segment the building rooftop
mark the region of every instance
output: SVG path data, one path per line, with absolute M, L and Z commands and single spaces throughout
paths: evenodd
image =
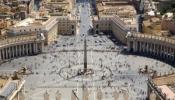
M 163 100 L 174 100 L 175 98 L 175 72 L 173 71 L 171 71 L 171 72 L 163 74 L 164 75 L 153 75 L 153 77 L 149 80 L 148 81 L 148 85 L 151 86 L 154 91 L 158 97 L 163 98 Z
M 114 14 L 121 16 L 120 15 L 120 13 L 124 14 L 125 13 L 130 13 L 131 16 L 131 14 L 135 15 L 136 13 L 135 9 L 129 2 L 123 1 L 102 1 L 98 3 L 97 2 L 97 7 L 99 14 L 111 14 L 109 13 Z
M 8 77 L 8 79 L 6 79 L 6 81 L 3 86 L 2 88 L 1 86 L 0 93 L 0 99 L 1 99 L 5 100 L 3 99 L 5 98 L 9 100 L 13 100 L 13 99 L 16 95 L 22 88 L 25 82 L 26 81 L 18 79 L 14 80 L 10 78 L 12 77 Z
M 8 83 L 7 83 L 5 87 L 1 90 L 0 95 L 0 96 L 7 97 L 12 94 L 12 92 L 16 90 L 17 86 L 17 83 L 13 81 L 12 81 Z
M 132 34 L 132 36 L 139 39 L 144 39 L 142 38 L 147 39 L 154 39 L 155 41 L 159 41 L 159 43 L 164 42 L 170 43 L 171 44 L 175 44 L 175 40 L 170 38 L 159 36 L 152 35 L 142 34 Z
M 161 85 L 163 86 L 158 86 L 159 89 L 161 89 L 162 93 L 166 94 L 166 97 L 171 100 L 175 99 L 175 92 L 170 89 L 167 85 Z
M 32 34 L 22 35 L 18 35 L 14 37 L 9 37 L 5 39 L 1 39 L 0 42 L 0 47 L 3 47 L 7 45 L 16 44 L 23 42 L 28 42 L 33 41 L 42 40 L 45 38 L 41 36 L 42 37 L 37 37 L 39 36 L 35 33 Z
M 47 0 L 44 2 L 44 6 L 47 10 L 48 8 L 49 15 L 53 16 L 57 16 L 68 15 L 71 10 L 73 9 L 72 6 L 73 5 L 75 4 L 71 3 L 74 1 L 71 0 Z
M 0 78 L 0 89 L 4 87 L 4 86 L 7 82 L 8 79 L 4 78 Z
M 44 23 L 48 20 L 37 19 L 33 18 L 27 18 L 23 20 L 13 26 L 14 27 L 21 27 L 30 26 L 33 25 L 31 26 L 35 25 L 33 26 L 41 25 L 46 24 Z
M 102 0 L 102 1 L 97 2 L 97 7 L 98 15 L 101 16 L 107 15 L 110 16 L 115 16 L 115 15 L 119 16 L 122 20 L 123 21 L 127 24 L 133 27 L 136 27 L 136 11 L 133 5 L 131 5 L 129 1 L 119 1 L 121 0 L 113 1 L 114 0 L 106 1 Z

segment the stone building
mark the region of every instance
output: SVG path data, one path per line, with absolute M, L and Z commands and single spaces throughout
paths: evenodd
M 156 58 L 163 59 L 174 63 L 175 61 L 175 40 L 173 39 L 172 39 L 165 37 L 149 35 L 141 34 L 136 34 L 128 33 L 127 36 L 127 44 L 128 50 L 129 52 L 138 53 L 143 55 L 150 56 Z
M 45 0 L 45 2 L 43 2 L 44 7 L 49 10 L 49 15 L 54 16 L 68 16 L 66 15 L 70 14 L 71 10 L 73 9 L 75 4 L 75 0 Z
M 121 0 L 123 1 L 118 0 L 117 2 L 117 0 L 113 1 L 114 0 L 104 1 L 104 0 L 98 3 L 97 4 L 97 8 L 99 15 L 117 15 L 121 17 L 121 18 L 125 18 L 129 17 L 127 18 L 135 17 L 136 13 L 135 8 L 127 1 Z
M 16 24 L 8 28 L 8 31 L 7 31 L 9 35 L 15 36 L 16 35 L 26 34 L 35 33 L 44 33 L 44 34 L 46 38 L 46 43 L 50 43 L 48 42 L 55 40 L 50 37 L 52 37 L 56 38 L 57 36 L 57 17 L 51 17 L 49 18 L 37 18 L 39 19 L 32 18 L 28 18 L 24 20 L 23 20 Z M 53 31 L 55 32 L 52 32 Z
M 30 3 L 30 0 L 0 0 L 4 2 L 1 4 L 0 5 L 0 10 L 1 16 L 6 18 L 6 17 L 10 18 L 9 17 L 14 19 L 21 20 L 22 20 L 28 17 L 28 14 L 30 14 L 30 10 L 29 10 L 31 6 L 30 5 L 31 1 Z
M 159 76 L 155 75 L 151 78 L 149 79 L 147 84 L 148 88 L 147 92 L 148 96 L 148 100 L 174 100 L 175 98 L 175 76 L 174 72 L 170 72 L 172 73 L 168 73 L 164 75 Z
M 28 18 L 12 26 L 7 29 L 7 36 L 5 39 L 1 39 L 0 42 L 0 62 L 18 57 L 25 56 L 33 55 L 41 53 L 43 48 L 44 44 L 50 44 L 55 42 L 58 35 L 59 34 L 67 35 L 76 34 L 76 19 L 74 19 L 70 17 L 60 17 L 56 16 L 54 17 L 37 19 L 32 18 Z
M 44 39 L 45 39 L 44 35 L 40 34 L 36 35 L 36 34 L 32 35 L 23 35 L 12 37 L 10 37 L 6 39 L 1 39 L 0 42 L 0 62 L 1 62 L 11 59 L 18 57 L 24 56 L 28 56 L 37 54 L 41 53 L 44 45 Z
M 163 19 L 161 23 L 161 29 L 164 30 L 168 30 L 169 31 L 173 34 L 175 34 L 175 20 L 173 19 Z
M 77 17 L 65 16 L 59 16 L 57 20 L 58 22 L 58 34 L 69 35 L 75 35 L 77 31 L 77 20 L 79 20 L 75 18 Z
M 112 33 L 121 43 L 126 44 L 126 38 L 125 38 L 128 31 L 132 31 L 136 32 L 137 25 L 136 24 L 136 11 L 133 5 L 132 5 L 130 0 L 98 0 L 96 1 L 97 5 L 97 8 L 98 16 L 94 16 L 93 18 L 93 22 L 94 32 L 97 33 L 101 32 Z
M 100 0 L 102 1 L 98 1 L 97 6 L 98 16 L 114 16 L 116 15 L 120 17 L 126 24 L 135 25 L 136 28 L 136 11 L 134 7 L 131 2 L 132 1 L 126 0 Z
M 25 80 L 17 79 L 13 80 L 15 79 L 9 78 L 7 78 L 3 79 L 5 78 L 0 78 L 0 86 L 1 84 L 0 91 L 0 100 L 25 100 L 23 94 L 23 92 Z
M 38 33 L 43 33 L 46 39 L 45 40 L 45 44 L 49 44 L 53 43 L 56 39 L 59 33 L 60 34 L 65 34 L 63 35 L 72 34 L 76 34 L 76 19 L 71 17 L 65 16 L 52 16 L 54 17 L 44 18 L 28 18 L 22 21 L 21 21 L 15 25 L 11 27 L 9 27 L 7 32 L 11 35 L 19 35 L 23 34 Z
M 0 30 L 5 29 L 11 25 L 11 21 L 7 19 L 0 19 Z
M 118 40 L 124 44 L 126 44 L 126 37 L 125 39 L 127 32 L 132 30 L 132 28 L 130 27 L 126 24 L 117 16 L 103 16 L 101 17 L 94 17 L 93 22 L 94 31 L 95 33 L 104 32 L 110 33 L 111 32 Z M 135 27 L 133 28 L 135 31 Z

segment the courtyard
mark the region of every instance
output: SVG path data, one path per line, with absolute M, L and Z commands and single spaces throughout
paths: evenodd
M 109 35 L 89 35 L 86 37 L 87 43 L 87 63 L 88 67 L 93 69 L 97 73 L 93 75 L 86 77 L 78 76 L 67 78 L 68 74 L 70 77 L 73 73 L 68 70 L 61 72 L 62 69 L 72 69 L 72 72 L 83 68 L 84 59 L 84 43 L 83 41 L 84 37 L 79 35 L 75 36 L 59 36 L 56 43 L 48 46 L 44 48 L 44 53 L 39 55 L 18 58 L 2 64 L 0 67 L 0 74 L 11 74 L 15 71 L 25 66 L 32 71 L 32 74 L 24 76 L 24 78 L 26 81 L 25 86 L 24 95 L 27 100 L 43 100 L 43 96 L 46 91 L 49 95 L 51 100 L 54 100 L 58 92 L 58 90 L 61 95 L 61 100 L 71 100 L 72 95 L 75 95 L 71 92 L 74 91 L 77 97 L 81 100 L 85 96 L 82 96 L 86 94 L 90 100 L 99 100 L 96 98 L 102 98 L 102 100 L 116 100 L 113 98 L 117 98 L 120 100 L 145 100 L 147 93 L 147 78 L 148 78 L 146 74 L 139 74 L 139 69 L 148 66 L 148 69 L 151 70 L 157 71 L 158 75 L 163 74 L 174 71 L 173 67 L 165 63 L 149 58 L 132 55 L 126 54 L 122 52 L 125 51 L 125 47 L 121 45 L 115 45 L 119 43 L 113 38 Z M 103 75 L 108 77 L 104 78 L 101 78 Z
M 28 100 L 44 100 L 44 94 L 49 95 L 50 100 L 55 100 L 55 98 L 59 98 L 61 100 L 146 100 L 147 94 L 147 84 L 148 74 L 143 74 L 139 72 L 140 69 L 144 69 L 148 65 L 148 71 L 152 72 L 156 71 L 158 75 L 163 75 L 175 71 L 175 70 L 172 66 L 168 64 L 154 59 L 130 54 L 126 52 L 126 46 L 122 45 L 118 42 L 114 36 L 107 34 L 95 34 L 89 35 L 88 33 L 92 26 L 91 13 L 91 8 L 90 4 L 86 1 L 77 3 L 77 14 L 80 18 L 79 28 L 78 33 L 74 36 L 65 36 L 59 35 L 55 43 L 48 45 L 43 48 L 43 53 L 37 55 L 17 58 L 6 62 L 0 65 L 0 74 L 5 75 L 9 75 L 14 73 L 14 71 L 17 71 L 23 67 L 25 67 L 33 73 L 23 76 L 23 79 L 26 81 L 24 87 L 24 92 L 23 96 Z M 84 39 L 86 39 L 87 55 L 87 67 L 90 73 L 83 74 L 79 74 L 84 67 L 85 58 L 84 53 Z

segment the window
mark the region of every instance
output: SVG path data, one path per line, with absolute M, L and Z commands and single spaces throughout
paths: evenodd
M 97 23 L 96 28 L 98 28 L 99 27 Z
M 74 34 L 74 31 L 72 31 L 72 34 Z
M 71 25 L 72 29 L 74 29 L 74 25 Z

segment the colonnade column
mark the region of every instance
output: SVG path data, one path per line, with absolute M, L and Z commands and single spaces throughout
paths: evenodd
M 29 55 L 32 55 L 32 43 L 30 43 L 29 46 Z
M 20 57 L 21 55 L 22 57 L 22 50 L 20 45 L 18 46 L 19 48 L 19 53 L 18 51 Z
M 149 43 L 147 43 L 146 48 L 147 56 L 149 53 Z
M 141 42 L 139 42 L 138 44 L 139 48 L 138 46 L 138 52 L 141 52 Z
M 4 47 L 1 52 L 2 52 L 2 58 L 1 59 L 3 60 L 5 55 L 4 52 Z
M 8 52 L 6 47 L 5 49 L 5 54 L 7 60 L 8 58 Z
M 128 39 L 127 44 L 127 51 L 129 52 L 131 50 L 130 41 Z
M 175 62 L 175 48 L 173 48 L 173 52 L 174 60 Z
M 0 62 L 2 59 L 2 49 L 0 49 Z
M 161 44 L 161 57 L 163 57 L 163 46 Z
M 143 53 L 145 53 L 145 42 L 143 42 L 143 47 L 142 45 Z
M 18 55 L 18 49 L 16 44 L 15 48 L 16 50 L 15 54 L 16 52 L 16 58 Z
M 169 58 L 168 57 L 167 52 L 168 54 L 168 49 L 166 45 L 165 47 L 165 59 Z
M 164 46 L 162 44 L 162 58 L 164 58 Z
M 10 60 L 11 58 L 11 47 L 8 47 L 8 54 Z
M 14 45 L 12 48 L 12 58 L 14 58 Z
M 135 52 L 138 52 L 138 41 L 136 41 L 135 44 Z
M 23 43 L 22 48 L 22 54 L 25 55 L 25 48 Z
M 38 53 L 38 44 L 36 43 L 34 43 L 34 52 L 35 54 Z
M 26 53 L 28 56 L 28 44 L 26 44 Z
M 173 53 L 173 49 L 171 48 L 170 48 L 170 58 L 173 62 L 173 55 L 174 57 Z
M 171 54 L 170 47 L 168 47 L 168 53 L 167 53 L 168 55 L 168 59 L 171 59 Z
M 137 40 L 136 43 L 134 40 L 133 43 L 133 52 L 137 52 Z
M 39 43 L 41 44 L 41 49 L 40 47 L 42 53 L 43 50 L 44 44 L 43 42 Z

